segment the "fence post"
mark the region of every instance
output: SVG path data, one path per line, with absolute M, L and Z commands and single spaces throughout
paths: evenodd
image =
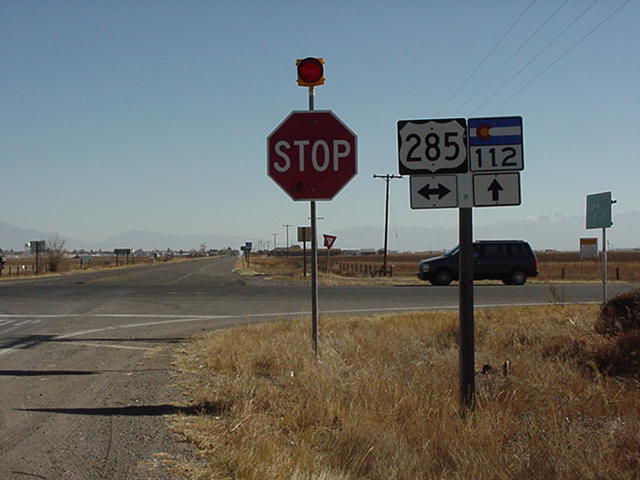
M 616 270 L 616 280 L 620 280 L 620 269 L 617 265 Z
M 561 279 L 564 280 L 565 278 L 565 267 L 562 267 L 561 274 Z

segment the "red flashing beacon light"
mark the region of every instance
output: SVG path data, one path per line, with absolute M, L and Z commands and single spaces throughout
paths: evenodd
M 323 66 L 324 62 L 323 58 L 306 57 L 308 58 L 296 60 L 298 78 L 297 79 L 298 86 L 304 86 L 311 87 L 325 84 L 324 72 L 324 68 Z

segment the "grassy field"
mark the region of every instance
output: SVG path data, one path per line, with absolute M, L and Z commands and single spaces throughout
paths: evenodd
M 457 400 L 458 353 L 457 344 L 457 313 L 447 312 L 348 318 L 321 319 L 319 360 L 311 354 L 308 320 L 266 324 L 202 334 L 177 354 L 176 363 L 182 373 L 182 386 L 196 405 L 201 405 L 201 415 L 176 417 L 172 428 L 199 449 L 201 460 L 195 463 L 176 463 L 175 468 L 185 479 L 309 480 L 474 479 L 637 479 L 640 465 L 640 336 L 607 338 L 594 333 L 597 306 L 558 306 L 480 311 L 476 316 L 477 406 L 465 421 L 460 418 Z M 512 365 L 507 375 L 500 366 L 508 359 Z
M 580 260 L 578 252 L 537 252 L 539 276 L 536 281 L 600 281 L 602 276 L 601 263 L 596 260 Z M 380 271 L 383 261 L 382 255 L 354 256 L 341 255 L 331 257 L 329 261 L 330 273 L 344 277 L 371 277 L 377 275 L 371 271 Z M 608 264 L 608 277 L 610 281 L 640 281 L 640 251 L 629 251 L 627 252 L 610 252 Z M 303 257 L 294 257 L 255 255 L 251 257 L 251 269 L 257 272 L 285 275 L 300 275 L 303 271 Z M 439 252 L 425 252 L 413 254 L 393 254 L 388 257 L 388 265 L 392 266 L 393 277 L 414 279 L 419 260 L 442 254 Z M 326 255 L 320 253 L 318 259 L 320 273 L 326 273 Z

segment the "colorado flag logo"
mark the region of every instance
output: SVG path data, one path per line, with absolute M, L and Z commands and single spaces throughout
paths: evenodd
M 475 146 L 504 145 L 520 145 L 523 143 L 522 134 L 522 117 L 496 117 L 494 118 L 477 118 L 468 120 L 469 138 L 469 146 Z

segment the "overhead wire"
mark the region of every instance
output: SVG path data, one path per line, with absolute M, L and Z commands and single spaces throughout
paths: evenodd
M 576 23 L 600 0 L 594 0 L 555 36 L 536 54 L 522 67 L 497 89 L 493 93 L 474 109 L 471 115 L 475 114 L 476 112 L 494 98 L 509 84 L 516 78 L 530 65 L 536 60 L 545 52 Z
M 530 36 L 526 39 L 502 65 L 475 91 L 472 94 L 456 111 L 456 115 L 472 100 L 492 81 L 500 74 L 503 70 L 522 50 L 548 23 L 570 0 L 565 0 L 558 8 L 554 10 Z
M 511 95 L 498 106 L 498 109 L 502 107 L 532 83 L 555 65 L 581 43 L 617 13 L 626 5 L 631 2 L 631 0 L 627 0 L 619 6 L 612 12 L 594 27 L 585 34 L 577 41 L 573 44 L 552 62 Z
M 524 16 L 531 7 L 532 7 L 536 0 L 532 0 L 520 15 L 504 33 L 487 54 L 478 64 L 462 83 L 439 109 L 435 114 L 436 116 L 440 114 L 465 86 L 473 76 L 492 54 Z
M 377 193 L 376 189 L 372 188 L 363 188 L 358 191 L 350 198 L 346 198 L 344 202 L 335 202 L 326 210 L 322 213 L 327 217 L 332 219 L 351 212 L 347 208 L 366 200 Z

